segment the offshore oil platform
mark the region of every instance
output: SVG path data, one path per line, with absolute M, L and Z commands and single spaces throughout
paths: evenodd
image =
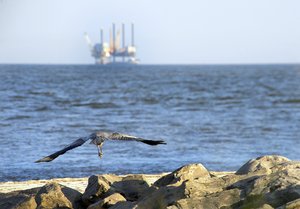
M 122 47 L 121 44 L 121 35 L 119 29 L 116 34 L 116 28 L 114 23 L 113 23 L 109 33 L 109 43 L 105 42 L 104 39 L 103 29 L 100 30 L 100 43 L 93 44 L 87 33 L 85 33 L 85 38 L 89 47 L 91 54 L 95 59 L 95 64 L 108 65 L 113 64 L 119 65 L 134 64 L 138 64 L 138 60 L 136 57 L 136 48 L 134 42 L 134 24 L 131 24 L 131 44 L 126 45 L 125 40 L 125 24 L 122 24 Z

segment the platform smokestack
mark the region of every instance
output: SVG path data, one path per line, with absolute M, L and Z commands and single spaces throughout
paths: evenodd
M 100 32 L 100 38 L 102 46 L 103 46 L 104 41 L 103 34 L 103 29 L 101 27 Z
M 122 47 L 125 48 L 125 25 L 126 24 L 122 23 Z
M 115 54 L 116 48 L 115 43 L 116 39 L 115 30 L 115 24 L 114 22 L 112 26 L 113 28 L 113 54 Z M 115 62 L 115 56 L 113 56 L 113 62 Z
M 125 49 L 125 25 L 126 24 L 122 23 L 122 47 L 124 51 Z M 124 54 L 122 58 L 123 62 L 125 61 L 125 57 Z
M 131 27 L 131 39 L 132 37 L 131 43 L 132 41 L 131 45 L 134 46 L 134 25 L 132 22 Z

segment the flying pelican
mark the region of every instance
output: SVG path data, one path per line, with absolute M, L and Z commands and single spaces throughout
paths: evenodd
M 98 150 L 98 156 L 101 158 L 103 156 L 102 149 L 103 144 L 105 140 L 112 140 L 131 141 L 135 141 L 142 142 L 146 144 L 154 146 L 154 145 L 163 144 L 167 144 L 162 140 L 149 140 L 125 134 L 123 134 L 116 132 L 108 132 L 98 131 L 94 133 L 93 133 L 87 137 L 82 137 L 78 139 L 64 148 L 50 155 L 35 161 L 35 163 L 45 162 L 49 162 L 53 160 L 59 156 L 64 154 L 65 153 L 69 150 L 73 149 L 80 146 L 86 142 L 86 141 L 91 140 L 90 144 L 94 144 L 97 146 Z

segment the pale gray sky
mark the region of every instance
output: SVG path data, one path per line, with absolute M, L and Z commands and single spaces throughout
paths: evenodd
M 99 30 L 102 26 L 106 33 L 106 39 L 108 39 L 108 30 L 112 22 L 119 25 L 123 22 L 127 24 L 128 31 L 131 21 L 135 23 L 136 34 L 135 34 L 139 57 L 142 63 L 149 64 L 199 64 L 232 63 L 300 63 L 300 0 L 294 0 L 161 0 L 76 0 L 0 0 L 0 63 L 76 63 L 94 63 L 82 34 L 88 32 L 93 41 L 99 41 Z

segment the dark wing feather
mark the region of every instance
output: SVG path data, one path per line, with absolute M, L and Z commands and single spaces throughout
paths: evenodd
M 133 136 L 128 135 L 115 132 L 116 133 L 112 133 L 108 138 L 108 139 L 115 140 L 133 141 L 143 142 L 143 143 L 154 146 L 154 145 L 163 144 L 167 144 L 162 140 L 149 140 Z
M 39 160 L 35 161 L 35 163 L 45 162 L 49 162 L 53 160 L 59 156 L 65 153 L 70 150 L 82 145 L 83 144 L 88 140 L 82 139 L 84 138 L 80 138 L 78 139 L 72 143 L 68 145 L 64 148 L 54 153 Z
M 168 144 L 162 140 L 145 140 L 147 139 L 138 138 L 137 142 L 138 141 L 143 142 L 143 143 L 154 146 L 155 145 L 164 144 Z

